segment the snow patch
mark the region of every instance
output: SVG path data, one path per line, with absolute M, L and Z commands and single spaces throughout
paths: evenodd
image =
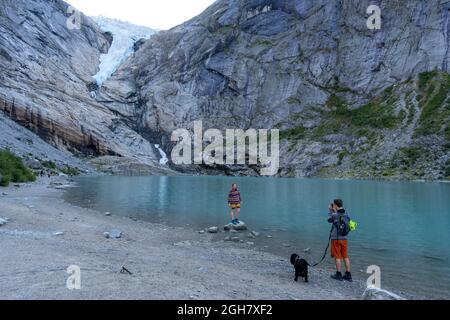
M 110 48 L 107 54 L 102 54 L 100 58 L 99 72 L 93 77 L 99 87 L 126 61 L 130 55 L 134 53 L 134 44 L 141 39 L 147 39 L 157 31 L 150 28 L 135 25 L 125 22 L 100 16 L 101 17 L 91 17 L 98 25 L 103 32 L 110 32 L 113 36 L 113 40 Z
M 159 162 L 161 163 L 159 164 L 166 165 L 168 161 L 169 161 L 165 152 L 160 148 L 159 144 L 154 144 L 155 148 L 159 151 L 161 158 Z

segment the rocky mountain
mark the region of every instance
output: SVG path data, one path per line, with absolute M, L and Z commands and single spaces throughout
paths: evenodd
M 99 71 L 100 57 L 108 52 L 112 39 L 111 34 L 103 32 L 93 20 L 83 15 L 79 16 L 80 28 L 68 28 L 68 20 L 77 18 L 70 10 L 68 4 L 59 0 L 28 0 L 1 0 L 0 6 L 0 109 L 7 116 L 31 130 L 59 149 L 66 150 L 80 156 L 120 156 L 134 162 L 158 166 L 160 157 L 155 147 L 138 134 L 115 113 L 91 97 L 90 92 L 95 84 L 93 76 Z
M 160 32 L 144 44 L 103 87 L 101 92 L 110 98 L 107 106 L 133 119 L 144 136 L 151 140 L 161 140 L 164 147 L 170 152 L 169 135 L 175 128 L 191 126 L 193 120 L 202 120 L 205 128 L 280 128 L 283 140 L 280 175 L 295 176 L 369 177 L 444 178 L 449 175 L 449 65 L 450 1 L 375 1 L 382 11 L 382 25 L 380 31 L 367 28 L 367 9 L 374 1 L 331 0 L 219 0 L 197 17 L 169 31 Z M 254 169 L 229 167 L 224 169 L 229 174 L 250 174 Z
M 135 50 L 111 77 L 96 87 L 92 79 L 99 72 L 100 56 L 108 51 L 111 39 L 90 19 L 84 16 L 81 30 L 74 32 L 66 28 L 67 5 L 61 1 L 3 1 L 0 5 L 0 69 L 0 96 L 3 100 L 0 106 L 13 119 L 34 130 L 54 145 L 81 154 L 120 156 L 122 160 L 158 166 L 160 157 L 156 144 L 169 155 L 173 145 L 169 137 L 175 128 L 191 128 L 194 120 L 202 120 L 205 128 L 277 128 L 281 130 L 280 176 L 306 176 L 429 179 L 444 179 L 450 177 L 450 83 L 449 66 L 450 2 L 446 0 L 423 1 L 295 0 L 219 0 L 198 16 L 170 30 L 159 32 L 147 40 L 136 43 Z M 259 170 L 258 166 L 194 166 L 181 168 L 170 165 L 174 169 L 192 172 L 255 175 Z M 381 30 L 367 28 L 367 7 L 377 4 L 381 10 Z

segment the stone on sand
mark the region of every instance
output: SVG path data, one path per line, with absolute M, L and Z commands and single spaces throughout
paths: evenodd
M 122 234 L 121 230 L 113 229 L 108 232 L 104 232 L 104 236 L 107 238 L 114 238 L 116 239 L 121 238 Z
M 214 226 L 212 227 L 211 227 L 207 229 L 208 233 L 218 233 L 219 228 L 215 226 Z
M 233 230 L 239 231 L 246 230 L 247 230 L 247 226 L 246 226 L 245 222 L 241 221 L 239 223 L 235 224 L 231 223 L 231 222 L 227 224 L 224 226 L 224 230 L 228 231 Z

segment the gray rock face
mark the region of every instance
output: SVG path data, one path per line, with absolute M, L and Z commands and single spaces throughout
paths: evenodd
M 333 168 L 332 176 L 352 171 L 357 161 L 349 162 L 350 156 L 356 156 L 357 160 L 365 160 L 365 147 L 375 151 L 370 156 L 371 163 L 380 155 L 391 158 L 396 148 L 411 145 L 414 126 L 383 128 L 372 125 L 377 141 L 370 145 L 361 138 L 362 131 L 367 125 L 359 124 L 349 132 L 326 132 L 337 125 L 329 123 L 328 118 L 339 105 L 332 102 L 337 95 L 349 110 L 360 108 L 391 86 L 403 84 L 422 72 L 436 69 L 449 72 L 449 3 L 444 1 L 431 2 L 407 1 L 401 7 L 392 1 L 378 1 L 383 17 L 381 30 L 369 30 L 365 24 L 369 16 L 366 11 L 371 1 L 303 0 L 270 0 L 252 1 L 222 0 L 216 2 L 199 16 L 169 31 L 160 32 L 142 45 L 139 49 L 103 87 L 99 95 L 108 97 L 115 109 L 124 114 L 134 113 L 137 117 L 137 125 L 146 136 L 161 140 L 166 151 L 170 151 L 169 137 L 174 128 L 190 128 L 193 120 L 202 120 L 205 128 L 280 128 L 284 133 L 280 175 L 293 176 L 308 176 L 320 174 L 321 169 Z M 393 112 L 397 116 L 403 111 L 409 115 L 405 101 L 397 98 Z M 411 82 L 395 94 L 398 98 L 417 87 Z M 396 142 L 390 144 L 393 131 L 397 134 Z M 252 170 L 238 172 L 249 175 Z M 232 171 L 223 170 L 229 174 L 238 174 Z M 367 171 L 356 174 L 370 175 Z M 421 117 L 412 113 L 411 118 Z M 335 133 L 334 139 L 327 136 Z
M 0 113 L 0 148 L 8 148 L 15 154 L 23 159 L 35 162 L 37 158 L 43 161 L 51 161 L 55 163 L 57 167 L 61 167 L 68 166 L 76 168 L 85 173 L 94 172 L 95 169 L 79 159 L 75 158 L 72 154 L 62 151 L 51 146 L 31 131 L 25 129 L 21 126 Z
M 49 1 L 41 0 L 5 0 L 0 2 L 0 78 L 0 108 L 8 116 L 33 131 L 58 148 L 85 155 L 117 155 L 137 159 L 142 162 L 151 163 L 160 158 L 155 155 L 153 146 L 141 136 L 127 125 L 125 119 L 117 116 L 111 111 L 91 97 L 89 90 L 93 81 L 92 77 L 98 70 L 100 54 L 108 52 L 110 43 L 108 38 L 89 17 L 81 15 L 81 28 L 72 30 L 67 27 L 67 22 L 70 16 L 67 4 L 60 0 Z

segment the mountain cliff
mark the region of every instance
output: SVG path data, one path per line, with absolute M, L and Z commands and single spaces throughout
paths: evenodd
M 443 1 L 376 1 L 382 12 L 381 30 L 370 30 L 366 25 L 369 1 L 257 0 L 250 1 L 222 0 L 216 2 L 199 16 L 169 31 L 160 32 L 143 45 L 101 89 L 112 99 L 108 105 L 126 114 L 130 103 L 134 103 L 133 118 L 143 135 L 162 142 L 163 146 L 170 152 L 169 134 L 177 127 L 190 127 L 193 120 L 203 120 L 204 128 L 279 128 L 283 139 L 280 176 L 339 176 L 376 177 L 387 176 L 436 179 L 448 176 L 449 142 L 449 24 L 450 2 Z M 245 168 L 236 173 L 231 167 L 224 169 L 231 174 L 250 174 L 253 169 Z
M 5 1 L 0 4 L 0 68 L 0 95 L 8 102 L 0 105 L 12 118 L 37 131 L 54 145 L 84 154 L 120 156 L 158 165 L 160 157 L 153 144 L 158 144 L 168 155 L 173 147 L 170 136 L 175 128 L 191 128 L 194 120 L 202 120 L 204 128 L 279 128 L 281 133 L 280 176 L 377 177 L 443 179 L 450 177 L 450 84 L 449 67 L 450 1 L 430 1 L 284 0 L 218 0 L 200 15 L 170 30 L 158 32 L 149 39 L 136 43 L 135 51 L 100 88 L 93 86 L 93 77 L 99 70 L 99 57 L 109 49 L 108 34 L 103 33 L 92 20 L 84 16 L 81 31 L 74 33 L 66 28 L 67 5 L 60 1 Z M 192 172 L 253 175 L 258 173 L 258 167 L 236 166 L 178 168 L 172 165 L 175 169 Z M 367 27 L 367 8 L 372 4 L 379 5 L 382 14 L 381 29 L 373 31 Z M 96 95 L 89 94 L 94 87 Z
M 80 28 L 68 28 L 68 20 L 72 18 L 68 4 L 59 0 L 48 1 L 44 0 L 1 0 L 0 6 L 0 109 L 8 116 L 36 133 L 54 146 L 81 156 L 103 156 L 108 155 L 125 157 L 132 161 L 158 165 L 159 158 L 154 147 L 137 133 L 112 111 L 91 97 L 90 91 L 95 84 L 93 77 L 99 70 L 100 56 L 108 52 L 111 42 L 111 34 L 102 32 L 93 20 L 83 15 L 80 16 Z

